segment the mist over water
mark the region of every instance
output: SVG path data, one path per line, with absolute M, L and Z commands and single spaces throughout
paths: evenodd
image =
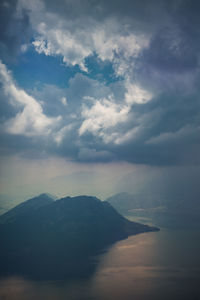
M 96 271 L 90 278 L 69 280 L 47 281 L 34 281 L 27 278 L 17 277 L 0 278 L 0 299 L 11 300 L 19 300 L 46 299 L 50 300 L 65 299 L 76 300 L 81 299 L 107 300 L 122 299 L 127 300 L 136 299 L 140 300 L 171 299 L 197 299 L 200 294 L 199 284 L 200 276 L 200 262 L 199 258 L 200 248 L 200 243 L 199 239 L 200 233 L 200 228 L 193 229 L 161 228 L 160 232 L 145 233 L 133 236 L 125 240 L 116 243 L 112 246 L 103 254 L 98 257 L 98 263 Z

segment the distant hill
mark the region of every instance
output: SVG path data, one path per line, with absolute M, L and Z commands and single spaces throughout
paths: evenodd
M 119 193 L 112 196 L 106 199 L 107 203 L 108 202 L 120 213 L 127 216 L 129 215 L 146 216 L 152 216 L 154 217 L 166 215 L 183 215 L 193 216 L 198 218 L 200 213 L 200 202 L 198 197 L 195 199 L 181 199 L 173 198 L 165 200 L 161 199 L 162 200 L 156 199 L 142 199 L 133 195 L 123 192 L 124 193 Z
M 122 216 L 107 202 L 103 202 L 96 198 L 89 196 L 67 197 L 54 201 L 45 195 L 40 195 L 21 204 L 0 217 L 0 235 L 1 239 L 0 260 L 1 272 L 8 273 L 8 272 L 37 273 L 41 276 L 48 270 L 48 276 L 56 274 L 55 268 L 61 272 L 61 266 L 64 273 L 68 275 L 81 270 L 83 264 L 88 266 L 86 262 L 93 256 L 101 251 L 110 244 L 121 239 L 127 238 L 129 235 L 158 230 L 157 228 L 129 221 Z
M 124 192 L 123 193 L 119 193 L 112 196 L 106 199 L 107 203 L 108 202 L 116 209 L 120 212 L 123 213 L 125 213 L 130 210 L 135 209 L 146 209 L 153 208 L 161 205 L 160 204 L 158 201 L 154 200 L 155 201 L 151 201 L 148 199 L 140 199 L 137 197 L 128 193 Z
M 139 202 L 134 196 L 125 192 L 121 193 L 119 193 L 112 196 L 106 199 L 106 201 L 110 203 L 114 208 L 121 212 L 124 212 L 131 209 L 136 208 L 141 208 L 142 205 Z

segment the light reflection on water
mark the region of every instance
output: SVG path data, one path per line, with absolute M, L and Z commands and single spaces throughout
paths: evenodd
M 120 242 L 114 245 L 101 261 L 94 279 L 95 283 L 93 285 L 100 299 L 176 299 L 196 299 L 190 297 L 190 292 L 193 291 L 193 296 L 198 293 L 198 283 L 200 279 L 200 269 L 199 252 L 200 248 L 199 239 L 199 232 L 190 232 L 161 230 L 159 233 L 148 233 L 131 237 L 128 240 Z
M 27 300 L 38 299 L 57 300 L 63 299 L 71 300 L 75 299 L 79 300 L 83 299 L 87 300 L 91 299 L 100 300 L 130 300 L 134 299 L 138 300 L 175 299 L 198 299 L 197 295 L 199 291 L 200 273 L 200 265 L 199 254 L 200 252 L 199 231 L 187 231 L 163 229 L 159 232 L 140 234 L 114 244 L 105 254 L 101 255 L 96 272 L 92 278 L 84 280 L 76 280 L 68 282 L 62 281 L 49 281 L 37 282 L 22 278 L 16 277 L 5 278 L 0 280 L 0 299 L 5 300 Z

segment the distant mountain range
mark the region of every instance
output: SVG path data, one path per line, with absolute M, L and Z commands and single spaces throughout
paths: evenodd
M 85 268 L 89 268 L 89 260 L 113 242 L 126 238 L 130 235 L 151 231 L 157 231 L 157 228 L 129 221 L 121 215 L 106 201 L 103 202 L 95 197 L 88 196 L 66 197 L 55 201 L 45 193 L 18 205 L 0 217 L 0 236 L 1 240 L 0 257 L 0 267 L 1 273 L 33 273 L 40 277 L 48 275 L 50 277 L 62 272 L 66 276 L 70 276 L 74 273 L 79 272 Z
M 195 200 L 190 201 L 190 199 L 186 200 L 187 199 L 172 199 L 161 201 L 154 199 L 150 201 L 149 199 L 141 199 L 136 196 L 123 192 L 124 193 L 119 193 L 112 196 L 105 200 L 110 203 L 116 210 L 124 215 L 128 215 L 131 211 L 136 210 L 141 213 L 148 213 L 152 214 L 159 213 L 165 213 L 188 214 L 200 214 L 200 202 L 198 198 Z
M 153 201 L 149 201 L 149 199 L 142 199 L 142 200 L 135 196 L 125 192 L 121 193 L 119 193 L 112 196 L 106 199 L 107 203 L 108 202 L 116 209 L 120 212 L 123 213 L 125 213 L 130 210 L 135 209 L 146 209 L 153 208 L 159 206 L 160 206 L 160 202 L 155 200 Z

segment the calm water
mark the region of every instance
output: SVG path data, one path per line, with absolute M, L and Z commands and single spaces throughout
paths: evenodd
M 90 279 L 84 280 L 76 280 L 69 282 L 63 281 L 46 281 L 38 282 L 19 277 L 14 277 L 4 278 L 0 280 L 0 300 L 31 300 L 33 299 L 44 300 L 76 299 L 79 300 L 83 299 L 110 300 L 117 299 L 130 300 L 134 299 L 138 300 L 175 299 L 186 299 L 191 300 L 200 299 L 200 230 L 180 230 L 163 228 L 160 232 L 140 234 L 114 244 L 106 253 L 100 256 L 98 266 L 96 272 Z

